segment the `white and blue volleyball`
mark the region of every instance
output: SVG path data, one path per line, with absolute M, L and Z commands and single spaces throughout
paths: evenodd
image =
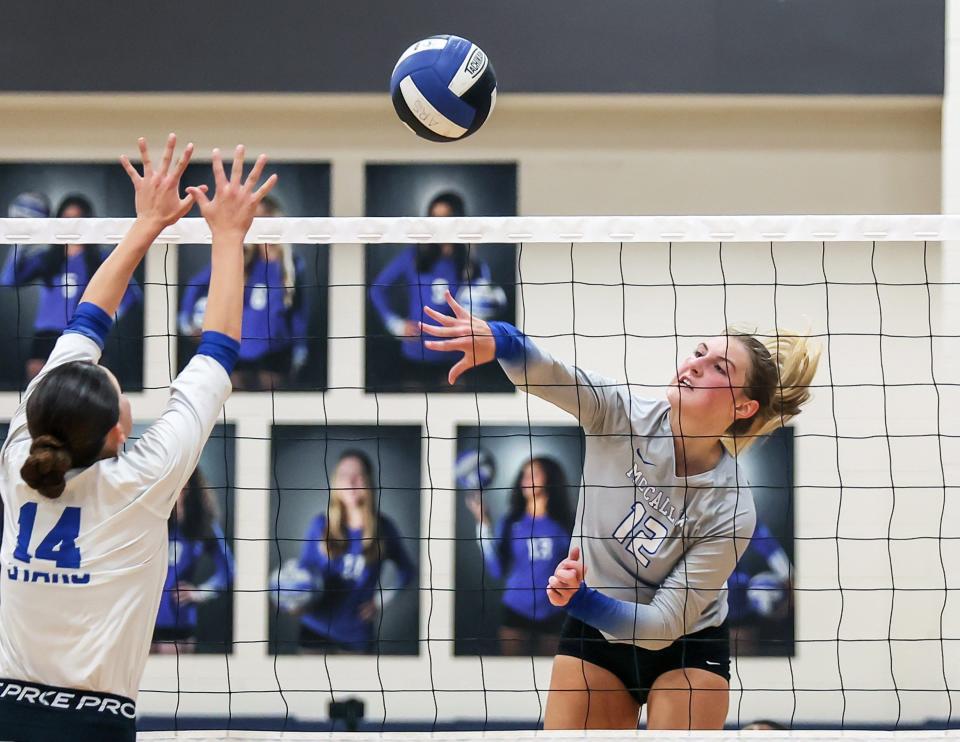
M 457 487 L 462 490 L 473 491 L 488 488 L 493 481 L 496 471 L 495 463 L 491 454 L 483 448 L 466 450 L 457 457 L 455 464 L 455 476 Z
M 270 596 L 272 600 L 283 612 L 297 612 L 302 610 L 323 591 L 323 582 L 320 576 L 314 575 L 301 567 L 296 559 L 288 559 L 273 574 L 270 585 Z
M 496 82 L 494 70 L 487 55 L 477 46 L 468 40 L 453 35 L 441 35 L 428 38 L 413 44 L 402 54 L 395 67 L 391 79 L 391 93 L 394 106 L 402 122 L 417 135 L 428 140 L 441 142 L 456 141 L 474 133 L 483 125 L 493 110 L 496 98 Z
M 772 572 L 762 572 L 752 577 L 749 581 L 746 593 L 748 603 L 756 615 L 769 619 L 778 619 L 783 618 L 787 615 L 789 607 L 789 599 L 788 588 L 779 575 Z
M 44 194 L 35 192 L 24 192 L 16 196 L 8 206 L 8 218 L 49 218 L 51 210 L 49 200 Z

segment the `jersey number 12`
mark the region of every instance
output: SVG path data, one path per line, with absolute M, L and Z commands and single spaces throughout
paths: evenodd
M 44 539 L 38 544 L 34 556 L 39 559 L 54 561 L 57 567 L 75 569 L 80 568 L 81 554 L 76 544 L 80 529 L 80 507 L 66 507 L 60 518 Z M 23 505 L 20 510 L 18 524 L 18 536 L 13 558 L 25 563 L 30 563 L 32 557 L 29 552 L 29 546 L 34 527 L 37 510 L 37 503 L 31 502 Z

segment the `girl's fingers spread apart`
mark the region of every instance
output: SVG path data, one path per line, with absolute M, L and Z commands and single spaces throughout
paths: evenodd
M 244 155 L 245 149 L 243 145 L 238 145 L 235 149 L 230 178 L 230 184 L 240 186 L 244 160 Z
M 439 312 L 428 306 L 424 306 L 423 309 L 426 314 L 431 318 L 443 325 L 448 326 L 455 324 L 457 322 L 456 318 L 450 316 Z
M 456 316 L 461 319 L 470 319 L 470 315 L 454 298 L 450 291 L 448 290 L 445 295 L 446 300 L 448 304 L 454 312 Z
M 418 325 L 423 332 L 437 337 L 454 338 L 459 338 L 470 337 L 468 330 L 465 334 L 465 329 L 457 326 L 439 326 L 420 322 Z
M 152 166 L 145 138 L 142 137 L 138 139 L 138 146 L 140 153 L 145 175 L 149 172 L 152 172 Z
M 161 162 L 159 173 L 162 176 L 166 175 L 168 171 L 173 158 L 176 144 L 176 135 L 171 132 L 168 136 Z
M 255 201 L 261 201 L 274 187 L 278 181 L 278 175 L 274 172 L 254 194 Z
M 253 188 L 259 180 L 261 176 L 267 161 L 267 156 L 264 154 L 260 154 L 257 159 L 244 185 L 247 190 L 252 190 Z
M 194 147 L 193 143 L 188 143 L 181 158 L 179 160 L 175 172 L 175 176 L 178 181 L 181 178 L 185 170 L 189 163 L 193 153 Z
M 468 360 L 465 356 L 452 367 L 448 375 L 448 380 L 451 386 L 455 384 L 458 378 L 464 373 L 473 367 L 472 361 Z
M 212 153 L 212 168 L 214 175 L 216 185 L 218 189 L 227 182 L 221 153 L 219 148 L 215 148 Z
M 133 182 L 136 184 L 141 180 L 141 176 L 132 165 L 129 159 L 126 155 L 121 155 L 120 162 L 126 172 Z
M 423 343 L 426 348 L 430 350 L 445 352 L 463 351 L 464 349 L 459 344 L 463 341 L 457 340 L 440 340 L 438 341 L 428 340 Z

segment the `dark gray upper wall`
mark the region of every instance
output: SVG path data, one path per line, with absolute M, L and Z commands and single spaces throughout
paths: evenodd
M 384 92 L 395 60 L 410 43 L 435 33 L 455 33 L 477 42 L 494 61 L 501 91 L 532 93 L 877 94 L 943 95 L 944 0 L 486 0 L 471 2 L 460 0 L 151 0 L 64 2 L 60 0 L 6 0 L 0 32 L 0 91 Z

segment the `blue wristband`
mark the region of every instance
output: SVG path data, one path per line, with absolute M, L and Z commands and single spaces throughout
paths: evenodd
M 487 322 L 495 339 L 496 359 L 511 362 L 516 362 L 524 359 L 526 336 L 511 323 L 499 321 Z
M 196 353 L 200 355 L 206 355 L 214 359 L 224 368 L 228 375 L 232 373 L 239 354 L 240 342 L 223 333 L 208 330 L 202 333 L 201 340 Z
M 105 340 L 113 324 L 112 318 L 99 306 L 91 302 L 81 302 L 64 330 L 62 334 L 80 334 L 94 341 L 102 351 L 104 347 Z
M 569 615 L 594 628 L 614 636 L 624 637 L 633 636 L 638 618 L 637 612 L 643 610 L 644 606 L 615 599 L 581 583 L 578 590 L 567 604 L 567 610 Z

